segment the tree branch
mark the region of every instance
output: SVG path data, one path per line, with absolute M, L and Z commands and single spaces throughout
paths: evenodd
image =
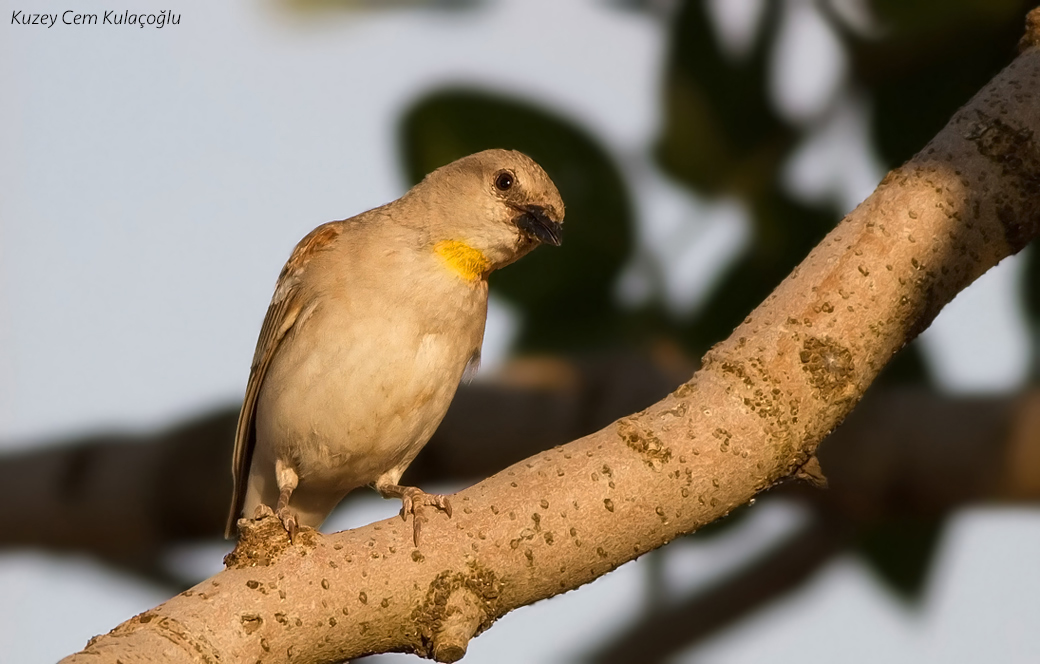
M 162 568 L 161 559 L 169 545 L 221 536 L 230 490 L 228 466 L 237 410 L 229 407 L 156 433 L 107 435 L 43 443 L 32 449 L 0 458 L 0 503 L 20 504 L 0 517 L 0 547 L 33 547 L 90 553 L 113 565 L 160 582 L 182 583 Z M 985 397 L 950 397 L 922 387 L 873 389 L 821 451 L 821 461 L 830 481 L 830 491 L 816 492 L 790 484 L 781 490 L 812 502 L 817 508 L 855 520 L 880 520 L 909 513 L 933 516 L 969 502 L 983 500 L 1040 501 L 1040 391 L 1034 389 L 1019 395 Z M 592 358 L 539 360 L 534 368 L 525 360 L 507 370 L 506 382 L 464 386 L 432 441 L 408 471 L 408 482 L 421 486 L 431 482 L 469 483 L 561 442 L 580 436 L 663 397 L 679 381 L 656 362 L 641 355 L 609 355 Z
M 746 567 L 676 604 L 672 603 L 652 607 L 634 624 L 610 636 L 582 660 L 591 664 L 627 664 L 633 662 L 652 664 L 667 662 L 685 649 L 745 616 L 750 609 L 757 608 L 796 588 L 844 549 L 851 535 L 847 524 L 817 516 L 806 526 L 760 556 Z
M 600 431 L 517 464 L 455 496 L 455 516 L 432 518 L 422 550 L 409 545 L 409 529 L 396 518 L 327 537 L 308 531 L 290 545 L 275 518 L 248 524 L 225 571 L 97 638 L 65 662 L 338 661 L 370 653 L 405 650 L 451 662 L 461 656 L 469 638 L 512 609 L 573 589 L 636 557 L 720 517 L 808 463 L 821 440 L 849 413 L 887 360 L 929 324 L 945 303 L 990 267 L 1031 241 L 1040 225 L 1040 112 L 1040 49 L 1030 47 L 962 109 L 925 149 L 883 181 L 730 336 L 706 354 L 702 369 L 665 399 Z
M 24 451 L 0 457 L 0 502 L 21 506 L 0 515 L 0 547 L 44 547 L 52 550 L 88 552 L 111 564 L 158 581 L 169 581 L 159 559 L 172 543 L 222 536 L 231 490 L 229 467 L 238 407 L 220 409 L 160 431 L 137 434 L 103 434 L 68 440 L 42 442 Z M 462 386 L 434 438 L 409 470 L 406 479 L 417 486 L 432 481 L 463 483 L 488 476 L 534 453 L 594 431 L 622 415 L 643 408 L 664 396 L 689 373 L 666 370 L 645 355 L 614 353 L 585 358 L 527 359 L 512 362 L 497 382 Z

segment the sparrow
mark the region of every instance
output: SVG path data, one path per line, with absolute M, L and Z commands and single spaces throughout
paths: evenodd
M 560 245 L 565 206 L 555 185 L 539 164 L 520 152 L 494 149 L 467 156 L 433 171 L 398 200 L 347 219 L 323 224 L 301 239 L 282 270 L 259 335 L 236 432 L 232 466 L 234 490 L 225 536 L 233 537 L 240 517 L 260 518 L 274 513 L 293 539 L 300 527 L 318 528 L 348 492 L 369 484 L 384 497 L 402 499 L 401 518 L 413 517 L 413 542 L 418 546 L 427 506 L 452 514 L 449 498 L 399 484 L 401 476 L 438 427 L 462 379 L 476 373 L 487 315 L 488 276 L 543 244 Z

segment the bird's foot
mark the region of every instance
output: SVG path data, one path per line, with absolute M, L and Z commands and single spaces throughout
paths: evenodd
M 288 534 L 290 541 L 294 539 L 300 528 L 297 519 L 296 514 L 287 507 L 281 507 L 276 511 L 268 505 L 261 503 L 255 507 L 251 520 L 258 521 L 270 517 L 277 517 Z
M 445 512 L 449 518 L 452 514 L 452 508 L 447 496 L 439 494 L 429 494 L 416 487 L 396 487 L 400 491 L 394 491 L 402 500 L 401 518 L 406 521 L 409 513 L 413 518 L 413 542 L 417 548 L 420 544 L 422 527 L 429 519 L 428 513 L 425 508 L 429 505 Z
M 282 507 L 277 512 L 277 514 L 289 536 L 290 542 L 294 540 L 299 530 L 299 526 L 295 512 L 288 507 Z

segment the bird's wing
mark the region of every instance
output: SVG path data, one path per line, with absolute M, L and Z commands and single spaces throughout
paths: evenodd
M 318 227 L 302 239 L 281 271 L 274 294 L 263 323 L 252 363 L 244 400 L 237 426 L 232 465 L 233 481 L 233 497 L 225 534 L 229 538 L 233 535 L 243 507 L 251 461 L 255 444 L 255 425 L 256 405 L 265 374 L 281 342 L 294 327 L 300 325 L 314 307 L 301 292 L 302 277 L 315 254 L 330 247 L 343 230 L 340 222 L 331 222 Z

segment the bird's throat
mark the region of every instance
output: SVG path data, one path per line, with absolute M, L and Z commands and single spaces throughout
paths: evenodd
M 483 253 L 461 241 L 453 240 L 446 240 L 437 243 L 434 247 L 434 251 L 445 263 L 450 270 L 465 279 L 471 281 L 484 278 L 491 268 L 491 262 Z

